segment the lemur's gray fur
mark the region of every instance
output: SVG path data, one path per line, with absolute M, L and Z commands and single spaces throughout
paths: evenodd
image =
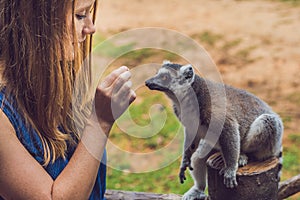
M 224 175 L 224 183 L 227 187 L 232 188 L 237 186 L 236 173 L 238 166 L 243 166 L 247 164 L 248 159 L 263 160 L 273 156 L 281 157 L 281 152 L 283 125 L 281 119 L 267 104 L 252 94 L 243 90 L 213 82 L 196 75 L 191 65 L 182 65 L 165 62 L 158 72 L 155 76 L 146 81 L 146 85 L 149 89 L 163 91 L 173 102 L 173 107 L 175 113 L 185 128 L 185 134 L 184 149 L 179 176 L 181 183 L 185 180 L 184 172 L 188 166 L 194 180 L 194 185 L 183 197 L 183 199 L 205 199 L 204 191 L 206 186 L 206 161 L 209 155 L 205 156 L 204 158 L 200 156 L 200 151 L 207 142 L 203 139 L 211 121 L 213 107 L 218 107 L 217 102 L 211 98 L 210 92 L 216 94 L 221 93 L 221 89 L 225 89 L 226 97 L 224 124 L 217 143 L 212 147 L 221 152 L 223 158 L 226 166 L 219 173 Z M 198 129 L 191 130 L 192 125 L 190 125 L 200 119 Z M 193 103 L 192 99 L 193 93 L 196 94 L 197 104 Z M 218 112 L 218 108 L 213 111 Z M 214 113 L 218 117 L 219 113 Z M 198 113 L 199 117 L 194 115 Z M 192 132 L 196 130 L 197 134 Z

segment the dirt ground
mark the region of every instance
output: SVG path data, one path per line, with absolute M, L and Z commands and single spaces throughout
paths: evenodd
M 216 40 L 211 42 L 203 41 L 203 44 L 215 62 L 225 83 L 249 90 L 265 100 L 278 112 L 284 117 L 289 118 L 285 134 L 294 133 L 300 133 L 298 123 L 300 118 L 300 80 L 299 76 L 300 70 L 300 8 L 286 3 L 272 1 L 254 0 L 248 1 L 226 0 L 190 0 L 186 1 L 180 0 L 121 0 L 115 1 L 101 0 L 97 22 L 97 30 L 103 34 L 110 35 L 134 28 L 153 27 L 159 27 L 174 30 L 189 36 L 195 39 L 201 33 L 207 33 Z

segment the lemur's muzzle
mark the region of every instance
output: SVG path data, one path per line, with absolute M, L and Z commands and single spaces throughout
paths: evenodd
M 145 84 L 149 89 L 154 90 L 155 90 L 156 84 L 154 84 L 152 78 L 151 78 L 147 80 L 146 79 Z
M 163 85 L 162 86 L 159 82 L 158 84 L 157 81 L 156 77 L 153 77 L 145 81 L 145 85 L 151 90 L 155 90 L 164 92 L 168 91 L 168 88 Z

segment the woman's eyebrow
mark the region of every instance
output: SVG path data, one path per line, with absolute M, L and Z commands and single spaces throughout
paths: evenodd
M 90 4 L 84 4 L 79 6 L 81 7 L 75 7 L 75 10 L 76 12 L 88 10 L 93 10 L 94 8 L 94 3 Z

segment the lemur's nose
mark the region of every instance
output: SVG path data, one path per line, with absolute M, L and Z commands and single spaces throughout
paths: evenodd
M 146 87 L 147 86 L 148 88 L 151 83 L 150 79 L 148 80 L 146 80 L 145 83 Z

